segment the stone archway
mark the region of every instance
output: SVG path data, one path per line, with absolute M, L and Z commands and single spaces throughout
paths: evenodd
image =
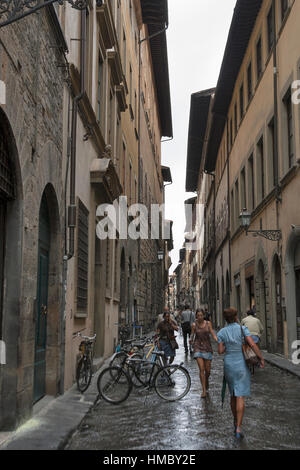
M 288 347 L 288 354 L 290 358 L 293 352 L 292 347 L 293 342 L 300 338 L 300 296 L 299 292 L 300 286 L 300 227 L 295 227 L 292 231 L 287 241 L 284 269 L 286 280 L 286 311 L 287 325 Z
M 272 335 L 273 345 L 272 349 L 279 354 L 283 354 L 284 350 L 284 321 L 282 305 L 282 270 L 281 263 L 279 257 L 277 253 L 275 253 L 272 263 L 272 322 L 273 328 Z
M 61 264 L 57 260 L 62 258 L 62 252 L 61 233 L 58 202 L 53 186 L 48 183 L 42 195 L 39 213 L 39 234 L 38 253 L 36 311 L 35 324 L 35 356 L 34 379 L 34 402 L 41 398 L 46 394 L 55 396 L 59 391 L 60 369 L 60 365 L 61 323 L 60 318 L 62 291 L 61 280 Z
M 0 167 L 1 182 L 0 186 L 1 200 L 0 207 L 1 227 L 0 254 L 1 258 L 0 263 L 1 267 L 0 284 L 1 293 L 0 298 L 1 305 L 0 309 L 1 335 L 0 339 L 6 343 L 6 366 L 0 369 L 0 429 L 5 430 L 13 430 L 17 422 L 17 376 L 19 364 L 18 357 L 18 352 L 20 332 L 22 260 L 23 214 L 23 186 L 17 146 L 10 123 L 4 111 L 0 108 Z
M 262 343 L 262 348 L 271 349 L 271 342 L 272 344 L 271 333 L 272 333 L 271 328 L 272 322 L 270 317 L 269 288 L 269 274 L 267 258 L 262 244 L 259 244 L 255 263 L 255 301 L 256 313 L 263 326 L 264 330 L 263 334 L 261 338 Z
M 266 293 L 266 277 L 265 268 L 264 264 L 260 258 L 258 265 L 256 283 L 256 290 L 257 294 L 256 299 L 256 313 L 263 326 L 264 330 L 261 339 L 261 347 L 269 349 L 268 346 L 268 333 L 267 326 L 268 328 L 267 316 Z

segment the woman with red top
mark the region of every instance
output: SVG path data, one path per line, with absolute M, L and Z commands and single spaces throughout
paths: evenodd
M 192 326 L 191 337 L 190 342 L 193 346 L 194 352 L 194 359 L 196 359 L 199 369 L 200 375 L 200 379 L 202 386 L 203 392 L 201 397 L 205 399 L 207 391 L 209 387 L 209 378 L 211 369 L 211 365 L 213 350 L 211 345 L 210 336 L 211 335 L 217 343 L 218 341 L 217 337 L 212 327 L 211 321 L 205 321 L 205 313 L 203 309 L 198 309 L 196 312 L 196 319 Z

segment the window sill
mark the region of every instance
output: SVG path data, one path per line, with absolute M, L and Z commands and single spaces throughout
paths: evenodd
M 74 314 L 74 318 L 81 319 L 89 317 L 87 316 L 89 315 L 85 312 L 77 312 Z

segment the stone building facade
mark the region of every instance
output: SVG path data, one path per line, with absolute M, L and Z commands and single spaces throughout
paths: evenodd
M 62 378 L 61 355 L 61 317 L 63 313 L 62 290 L 64 236 L 63 121 L 63 98 L 66 74 L 64 68 L 57 65 L 65 64 L 64 57 L 67 47 L 58 25 L 54 8 L 50 6 L 34 15 L 2 28 L 0 32 L 0 79 L 4 87 L 0 109 L 0 211 L 1 227 L 0 250 L 0 337 L 6 346 L 6 364 L 0 366 L 0 428 L 12 429 L 20 420 L 30 416 L 34 400 L 39 394 L 42 385 L 44 394 L 56 395 L 59 391 Z M 44 377 L 41 386 L 40 375 Z
M 128 207 L 137 202 L 162 203 L 164 196 L 164 179 L 161 163 L 161 137 L 172 135 L 166 38 L 167 18 L 167 1 L 161 0 L 153 14 L 153 2 L 109 0 L 99 6 L 93 1 L 82 11 L 75 10 L 67 3 L 43 8 L 37 13 L 0 29 L 0 83 L 1 89 L 0 126 L 0 218 L 1 224 L 0 247 L 0 338 L 6 345 L 6 362 L 0 365 L 1 406 L 0 429 L 11 429 L 31 416 L 34 404 L 46 395 L 56 396 L 69 388 L 75 382 L 79 341 L 78 332 L 85 335 L 97 334 L 95 346 L 95 368 L 113 352 L 118 339 L 118 328 L 121 320 L 133 326 L 140 323 L 150 327 L 164 299 L 165 269 L 168 264 L 168 246 L 160 237 L 143 247 L 135 240 L 122 239 L 119 233 L 115 239 L 99 239 L 97 228 L 104 215 L 98 208 L 103 204 L 112 204 L 121 196 L 126 196 Z M 156 263 L 151 275 L 144 267 L 149 260 Z M 157 248 L 164 251 L 164 261 L 157 263 Z M 159 34 L 152 40 L 147 37 L 155 32 Z M 138 57 L 141 43 L 141 63 Z

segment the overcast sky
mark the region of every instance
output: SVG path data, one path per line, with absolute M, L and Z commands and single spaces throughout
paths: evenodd
M 179 258 L 179 249 L 183 246 L 185 225 L 184 206 L 184 201 L 195 194 L 185 192 L 187 149 L 190 103 L 192 93 L 215 87 L 217 83 L 231 21 L 236 0 L 169 0 L 169 26 L 167 33 L 173 128 L 174 140 L 162 144 L 162 164 L 171 168 L 173 184 L 166 187 L 166 218 L 174 221 L 173 226 L 174 249 L 171 253 L 172 263 L 170 275 L 177 266 Z

